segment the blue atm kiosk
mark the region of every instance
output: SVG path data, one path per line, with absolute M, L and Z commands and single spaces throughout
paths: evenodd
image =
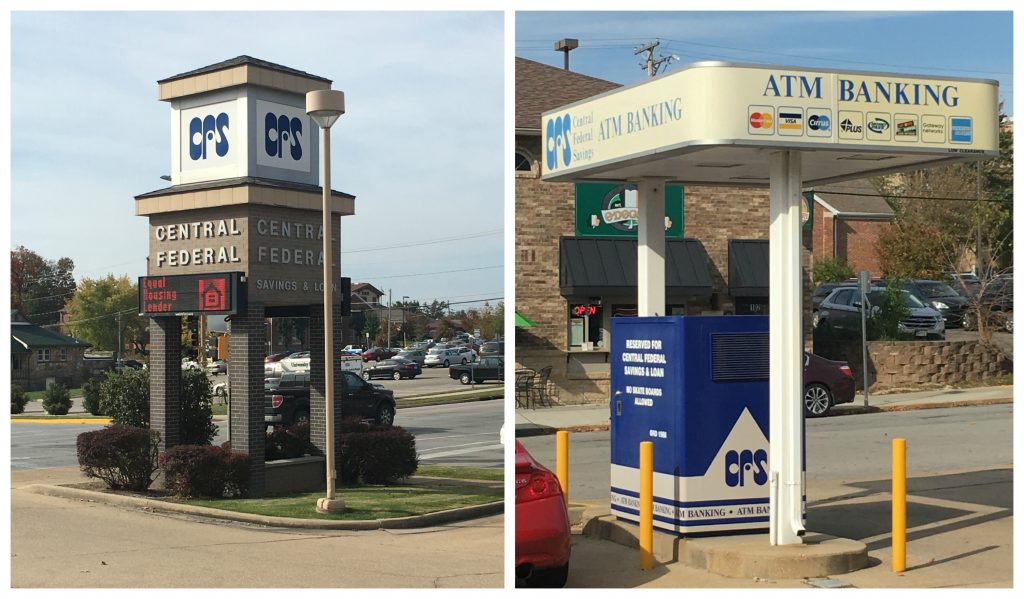
M 611 512 L 619 518 L 636 522 L 639 514 L 639 442 L 652 440 L 654 449 L 654 527 L 676 533 L 703 533 L 765 529 L 769 521 L 769 361 L 768 316 L 675 316 L 611 318 Z

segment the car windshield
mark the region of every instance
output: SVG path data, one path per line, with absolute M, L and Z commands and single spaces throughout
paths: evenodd
M 904 307 L 913 308 L 922 308 L 926 306 L 916 297 L 912 294 L 904 290 L 900 290 L 900 294 L 903 300 Z M 879 305 L 882 301 L 882 297 L 885 292 L 882 290 L 875 290 L 868 293 L 868 298 L 871 305 Z
M 925 298 L 934 298 L 955 296 L 959 294 L 951 287 L 945 283 L 937 282 L 922 282 L 917 285 L 921 292 Z

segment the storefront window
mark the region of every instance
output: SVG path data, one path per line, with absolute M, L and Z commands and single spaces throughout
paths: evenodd
M 570 343 L 570 347 L 582 349 L 596 349 L 605 347 L 602 325 L 604 316 L 601 304 L 590 303 L 569 303 Z

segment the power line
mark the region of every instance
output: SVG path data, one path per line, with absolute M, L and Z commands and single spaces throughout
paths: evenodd
M 341 254 L 347 254 L 412 247 L 416 247 L 435 244 L 452 242 L 483 237 L 505 233 L 502 228 L 479 233 L 469 234 L 451 237 L 415 242 L 404 243 L 351 250 L 343 250 Z
M 372 280 L 413 277 L 455 273 L 475 271 L 498 268 L 503 268 L 505 265 L 493 265 L 491 266 L 479 267 L 453 270 L 422 273 L 405 274 L 401 275 L 375 276 L 366 276 L 352 277 L 352 279 L 358 279 L 367 281 Z
M 71 322 L 61 323 L 57 323 L 49 325 L 42 325 L 42 328 L 48 328 L 62 326 L 68 326 L 110 317 L 116 316 L 120 314 L 133 313 L 138 313 L 138 308 L 136 307 L 131 308 L 112 313 L 89 318 Z M 42 313 L 43 314 L 50 314 L 59 312 L 61 311 L 56 312 Z M 34 314 L 30 316 L 36 316 L 41 314 Z

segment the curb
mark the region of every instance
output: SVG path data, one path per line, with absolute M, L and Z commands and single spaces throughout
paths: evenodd
M 71 418 L 34 418 L 30 417 L 24 418 L 13 418 L 9 419 L 11 423 L 30 423 L 61 424 L 110 424 L 112 419 L 105 417 L 93 417 Z
M 474 506 L 470 506 L 415 516 L 375 520 L 327 521 L 248 514 L 199 506 L 190 506 L 143 498 L 106 493 L 70 487 L 40 484 L 25 485 L 22 490 L 41 495 L 143 509 L 161 512 L 177 513 L 273 527 L 328 530 L 364 530 L 422 528 L 504 513 L 504 500 Z
M 1012 397 L 994 398 L 972 400 L 962 400 L 947 402 L 936 402 L 912 404 L 894 404 L 879 406 L 854 406 L 846 404 L 834 407 L 834 412 L 824 418 L 863 414 L 889 412 L 897 412 L 932 409 L 984 406 L 1013 403 Z M 545 426 L 533 423 L 516 424 L 515 433 L 516 438 L 552 435 L 559 431 L 578 432 L 605 432 L 610 430 L 610 424 L 577 425 L 562 427 Z
M 760 578 L 767 579 L 790 578 L 818 578 L 847 573 L 865 568 L 868 564 L 867 545 L 861 542 L 808 531 L 804 537 L 804 545 L 769 546 L 767 533 L 716 537 L 679 537 L 673 534 L 654 534 L 653 554 L 659 563 L 675 562 L 730 578 Z M 583 527 L 583 536 L 609 541 L 629 547 L 639 548 L 639 527 L 611 516 L 599 516 L 589 520 Z

